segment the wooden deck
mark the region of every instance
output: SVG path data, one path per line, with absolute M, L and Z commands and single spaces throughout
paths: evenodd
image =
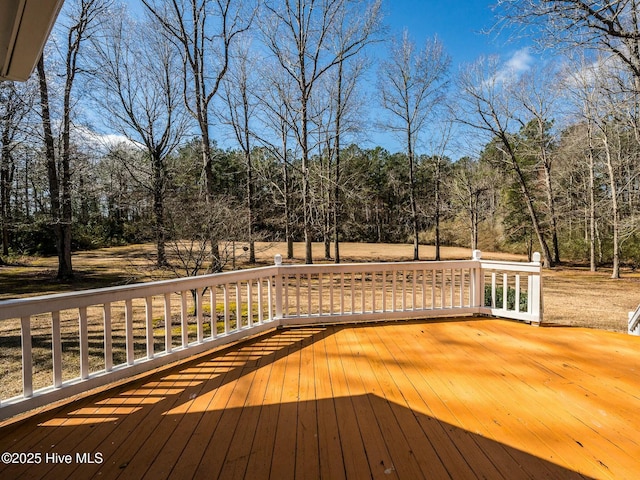
M 640 473 L 640 338 L 587 329 L 537 328 L 508 321 L 463 319 L 454 321 L 392 323 L 357 326 L 332 326 L 279 330 L 100 393 L 0 428 L 0 452 L 40 454 L 40 465 L 0 465 L 0 478 L 110 479 L 215 478 L 279 479 L 300 478 L 353 479 L 368 478 L 435 479 L 602 478 L 633 479 Z

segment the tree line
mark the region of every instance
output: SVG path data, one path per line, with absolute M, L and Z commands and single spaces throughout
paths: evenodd
M 435 36 L 418 48 L 407 31 L 388 40 L 380 0 L 267 0 L 252 2 L 233 0 L 143 0 L 134 12 L 115 0 L 68 0 L 33 77 L 26 84 L 0 83 L 0 264 L 21 253 L 58 254 L 60 279 L 73 275 L 71 250 L 147 241 L 156 244 L 156 265 L 187 275 L 218 271 L 234 260 L 235 242 L 246 244 L 249 262 L 255 262 L 255 241 L 287 241 L 287 256 L 293 257 L 293 241 L 305 241 L 305 261 L 312 262 L 311 242 L 323 242 L 325 258 L 339 262 L 341 241 L 412 242 L 416 261 L 421 243 L 435 244 L 437 260 L 442 245 L 530 252 L 540 249 L 547 267 L 566 261 L 589 261 L 592 270 L 611 264 L 616 278 L 623 263 L 635 267 L 640 261 L 638 208 L 640 203 L 639 55 L 628 38 L 640 39 L 636 4 L 618 2 L 611 12 L 591 12 L 584 2 L 499 1 L 499 22 L 558 33 L 544 36 L 562 56 L 524 71 L 513 70 L 497 57 L 482 58 L 453 72 L 445 47 Z M 366 135 L 376 131 L 394 133 L 403 147 L 398 153 L 366 145 Z M 384 59 L 374 60 L 371 52 L 386 50 Z M 376 119 L 367 121 L 374 104 Z M 572 8 L 550 8 L 562 3 Z

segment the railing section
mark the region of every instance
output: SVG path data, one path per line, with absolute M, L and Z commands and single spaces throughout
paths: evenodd
M 472 260 L 462 261 L 344 264 L 336 265 L 283 265 L 278 254 L 275 266 L 204 276 L 0 302 L 0 353 L 3 363 L 22 367 L 9 370 L 3 379 L 0 394 L 0 418 L 4 418 L 207 350 L 278 326 L 438 317 L 483 314 L 540 323 L 542 316 L 542 290 L 539 256 L 531 263 L 481 261 L 480 251 L 475 251 Z M 10 387 L 22 384 L 21 390 Z
M 484 313 L 499 317 L 525 321 L 539 325 L 542 321 L 543 314 L 542 295 L 542 277 L 540 271 L 540 254 L 536 252 L 533 256 L 533 262 L 529 264 L 514 262 L 481 261 L 482 278 L 480 287 L 484 296 L 481 313 Z
M 0 354 L 7 365 L 22 363 L 22 368 L 10 370 L 0 385 L 0 418 L 43 405 L 207 350 L 277 326 L 274 301 L 276 266 L 249 270 L 142 284 L 0 302 Z M 21 345 L 21 359 L 10 357 Z M 22 383 L 22 390 L 15 390 L 9 386 Z
M 628 333 L 631 335 L 640 336 L 640 304 L 634 312 L 629 312 Z
M 478 300 L 475 287 L 480 265 L 466 261 L 446 261 L 442 262 L 419 262 L 372 264 L 316 265 L 299 265 L 282 267 L 277 289 L 282 291 L 282 323 L 289 325 L 324 322 L 385 320 L 460 315 L 478 313 Z

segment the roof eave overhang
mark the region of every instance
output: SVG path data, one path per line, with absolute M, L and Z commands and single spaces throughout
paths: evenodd
M 0 80 L 24 81 L 28 79 L 38 61 L 64 0 L 0 0 Z

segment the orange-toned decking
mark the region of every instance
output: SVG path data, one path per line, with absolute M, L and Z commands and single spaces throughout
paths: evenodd
M 150 478 L 274 478 L 357 478 L 492 478 L 636 478 L 640 469 L 640 338 L 587 329 L 537 328 L 509 321 L 460 319 L 455 321 L 382 323 L 358 326 L 324 326 L 278 330 L 86 398 L 0 429 L 0 452 L 40 454 L 40 465 L 0 465 L 1 478 Z M 71 454 L 71 464 L 53 463 L 53 454 Z M 102 463 L 79 463 L 83 454 Z

